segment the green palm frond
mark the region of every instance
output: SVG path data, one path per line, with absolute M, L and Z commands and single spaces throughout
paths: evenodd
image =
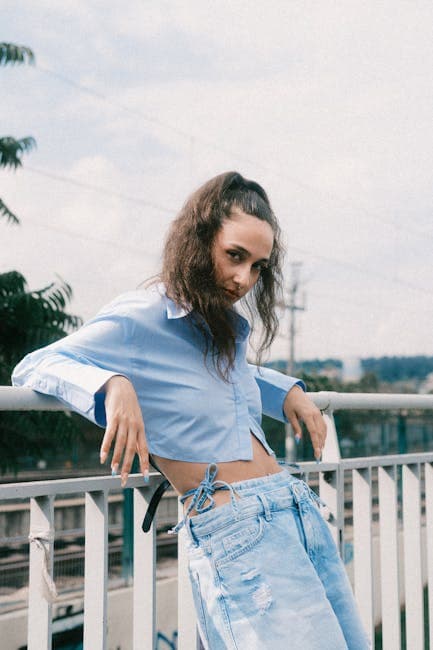
M 28 352 L 48 344 L 63 337 L 80 326 L 82 322 L 81 318 L 65 311 L 66 307 L 72 296 L 72 288 L 60 278 L 46 287 L 36 291 L 28 291 L 27 283 L 23 275 L 16 271 L 0 274 L 0 362 L 11 368 L 22 357 Z
M 28 153 L 32 149 L 36 147 L 36 142 L 33 137 L 29 136 L 18 140 L 10 136 L 0 137 L 0 167 L 7 167 L 16 168 L 22 165 L 21 157 L 24 153 Z
M 35 61 L 35 57 L 33 52 L 29 47 L 4 42 L 0 42 L 0 65 L 15 64 L 22 64 L 26 63 L 33 64 Z
M 9 385 L 12 369 L 26 353 L 63 337 L 81 324 L 81 318 L 64 311 L 72 296 L 72 290 L 69 284 L 59 277 L 54 282 L 39 290 L 29 291 L 25 277 L 16 270 L 0 274 L 0 385 Z M 8 469 L 17 470 L 23 455 L 28 455 L 36 459 L 46 457 L 47 453 L 57 453 L 63 449 L 68 448 L 81 432 L 76 420 L 64 413 L 26 412 L 0 412 L 0 443 L 2 451 L 0 455 L 0 474 Z
M 12 271 L 0 274 L 0 300 L 6 296 L 12 296 L 26 291 L 27 287 L 27 282 L 23 275 L 16 271 Z
M 9 209 L 1 199 L 0 200 L 0 217 L 5 217 L 9 223 L 11 223 L 17 226 L 20 222 L 17 216 L 9 210 Z

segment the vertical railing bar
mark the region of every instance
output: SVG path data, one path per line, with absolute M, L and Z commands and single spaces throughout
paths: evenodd
M 151 488 L 134 488 L 134 561 L 133 606 L 133 650 L 154 650 L 156 639 L 156 528 L 154 520 L 149 531 L 145 534 L 142 529 L 142 524 L 152 493 Z
M 423 644 L 424 638 L 419 638 L 418 630 L 422 634 L 424 629 L 423 620 L 421 529 L 420 463 L 424 463 L 426 503 L 425 531 L 426 535 L 426 551 L 429 600 L 430 645 L 433 649 L 433 468 L 431 464 L 431 454 L 413 454 L 406 461 L 410 466 L 403 466 L 403 502 L 404 570 L 406 578 L 406 600 L 407 646 L 409 650 Z M 42 566 L 40 561 L 42 548 L 37 546 L 36 541 L 31 544 L 29 573 L 29 650 L 44 650 L 51 647 L 51 605 L 40 596 L 41 589 L 45 586 L 41 583 Z M 103 587 L 97 595 L 100 601 L 96 608 L 102 612 L 103 642 L 95 646 L 92 637 L 89 642 L 85 641 L 86 650 L 106 647 L 106 617 L 108 548 L 107 529 L 107 504 L 105 499 L 102 503 L 103 526 L 102 535 L 98 537 L 95 531 L 88 531 L 86 538 L 86 613 L 92 609 L 88 599 L 96 594 L 96 588 L 88 589 L 92 582 L 88 576 L 89 564 L 92 564 L 95 544 L 93 540 L 98 540 L 97 554 L 102 560 L 103 570 L 97 569 L 103 577 Z M 334 487 L 326 494 L 326 486 L 330 486 L 319 472 L 320 493 L 337 517 L 337 527 L 330 530 L 338 532 L 337 539 L 342 551 L 344 547 L 344 469 L 337 468 L 335 481 L 337 488 L 334 505 L 330 496 Z M 52 574 L 53 546 L 51 541 L 52 511 L 52 496 L 44 495 L 32 498 L 31 530 L 36 526 L 40 529 L 48 523 L 47 547 L 49 551 L 47 558 L 48 573 Z M 398 493 L 395 485 L 388 485 L 388 494 Z M 87 613 L 87 622 L 96 627 L 96 624 Z M 192 600 L 181 600 L 182 606 L 191 604 Z M 397 509 L 397 538 L 396 542 L 398 555 L 398 506 Z M 94 499 L 94 505 L 98 515 L 98 499 Z M 179 554 L 180 558 L 184 549 L 181 542 Z M 397 474 L 397 466 L 388 472 Z M 394 456 L 392 460 L 400 466 L 400 462 Z M 416 605 L 412 596 L 412 589 L 416 596 Z M 182 561 L 184 570 L 186 566 L 185 556 Z M 86 509 L 86 523 L 89 518 L 87 512 L 90 507 Z M 103 493 L 93 492 L 93 497 Z M 381 548 L 381 554 L 385 555 L 385 550 Z M 42 617 L 38 612 L 38 606 L 42 612 Z M 381 562 L 383 568 L 385 564 L 382 557 Z M 93 527 L 101 527 L 99 522 Z M 322 494 L 322 481 L 325 492 Z M 179 577 L 182 572 L 179 564 Z M 373 466 L 372 458 L 368 461 Z M 418 619 L 413 615 L 418 612 Z M 86 625 L 87 631 L 91 627 Z M 188 578 L 185 584 L 189 585 Z M 430 462 L 425 461 L 426 456 Z M 106 489 L 98 486 L 100 490 Z
M 379 504 L 380 555 L 381 579 L 381 600 L 382 634 L 384 648 L 400 648 L 401 643 L 399 583 L 398 550 L 398 519 L 397 496 L 397 467 L 394 465 L 390 467 L 378 467 Z
M 354 568 L 354 590 L 357 603 L 364 626 L 370 639 L 374 640 L 374 614 L 373 591 L 373 565 L 372 542 L 372 509 L 371 486 L 371 468 L 352 470 L 352 498 L 353 520 Z
M 344 559 L 345 539 L 345 469 L 340 465 L 337 472 L 337 486 L 336 490 L 337 494 L 337 518 L 336 522 L 337 524 L 338 540 L 337 542 L 342 559 Z
M 197 650 L 201 647 L 197 626 L 197 622 L 191 584 L 188 571 L 187 540 L 187 533 L 184 526 L 179 533 L 178 538 L 178 650 Z M 179 503 L 178 513 L 179 519 L 183 518 L 183 506 Z
M 423 595 L 421 553 L 421 510 L 420 487 L 420 467 L 418 463 L 403 466 L 403 499 L 404 551 L 405 610 L 406 626 L 406 644 L 408 650 L 417 650 L 424 647 Z
M 433 465 L 430 463 L 424 463 L 425 475 L 425 497 L 426 519 L 426 531 L 427 567 L 428 601 L 429 633 L 429 640 L 430 648 L 433 649 Z
M 85 569 L 84 592 L 84 650 L 107 650 L 107 600 L 108 578 L 108 510 L 107 495 L 105 491 L 85 492 Z
M 323 472 L 319 472 L 319 495 L 328 507 L 333 516 L 333 524 L 328 526 L 342 557 L 344 549 L 344 495 L 341 494 L 341 487 L 344 487 L 344 472 L 339 469 L 333 473 L 331 481 L 326 480 Z M 332 412 L 327 412 L 324 417 L 327 427 L 327 437 L 324 451 L 323 452 L 323 460 L 327 462 L 335 462 L 339 463 L 341 459 L 338 443 L 338 438 L 335 426 L 335 421 Z
M 52 608 L 50 594 L 50 586 L 44 576 L 45 572 L 52 577 L 53 573 L 54 539 L 54 509 L 53 504 L 54 496 L 43 496 L 30 499 L 30 528 L 29 539 L 30 543 L 29 562 L 29 589 L 28 612 L 28 650 L 51 650 L 52 644 Z

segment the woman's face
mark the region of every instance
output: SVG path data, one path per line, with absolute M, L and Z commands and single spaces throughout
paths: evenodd
M 230 302 L 234 303 L 242 297 L 252 288 L 259 278 L 261 270 L 268 265 L 274 242 L 274 236 L 270 224 L 253 216 L 244 213 L 236 209 L 228 219 L 224 220 L 222 226 L 215 236 L 213 247 L 213 258 L 217 285 L 224 290 Z

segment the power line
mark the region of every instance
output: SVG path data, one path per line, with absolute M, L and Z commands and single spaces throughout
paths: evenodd
M 287 180 L 293 184 L 327 199 L 339 204 L 343 207 L 347 206 L 352 207 L 352 205 L 348 199 L 336 195 L 330 192 L 314 186 L 284 174 L 277 170 L 276 169 L 273 173 L 284 180 Z M 408 233 L 423 239 L 427 238 L 433 240 L 433 233 L 406 227 L 395 223 L 383 218 L 382 216 L 363 207 L 357 206 L 361 210 L 361 215 L 375 222 L 379 221 L 383 224 L 393 229 Z
M 303 188 L 318 194 L 321 194 L 341 203 L 348 203 L 347 201 L 296 179 L 255 161 L 251 160 L 240 154 L 223 147 L 180 129 L 135 109 L 131 109 L 123 104 L 112 101 L 107 95 L 72 80 L 46 67 L 38 65 L 38 69 L 44 73 L 49 75 L 100 100 L 105 101 L 119 109 L 140 117 L 148 122 L 173 131 L 192 142 L 201 142 L 207 146 L 219 151 L 242 158 L 246 161 Z M 153 208 L 174 215 L 176 211 L 169 208 L 140 198 L 127 195 L 105 188 L 96 186 L 32 167 L 27 166 L 24 168 L 34 173 L 66 183 L 85 188 L 92 191 L 117 197 L 123 200 Z M 298 248 L 287 247 L 303 253 L 356 271 L 363 274 L 367 273 L 388 282 L 430 295 L 432 293 L 423 287 L 389 277 L 376 271 L 370 271 L 364 268 L 335 258 L 331 258 Z M 389 222 L 374 214 L 363 209 L 363 213 L 371 219 L 380 220 L 388 226 L 421 237 L 433 238 L 431 234 L 408 229 Z
M 146 114 L 139 110 L 131 108 L 119 102 L 114 101 L 105 94 L 66 77 L 48 67 L 37 64 L 36 68 L 40 71 L 82 92 L 100 100 L 102 100 L 116 108 L 135 116 L 145 120 L 150 123 L 162 127 L 175 133 L 187 139 L 192 135 L 184 131 L 153 116 Z
M 188 140 L 193 149 L 195 143 L 201 143 L 207 147 L 233 157 L 241 159 L 247 163 L 258 167 L 308 191 L 325 197 L 342 205 L 351 205 L 350 201 L 334 194 L 311 185 L 252 159 L 239 152 L 221 146 L 203 137 L 186 131 L 137 109 L 131 108 L 119 102 L 114 101 L 107 95 L 73 80 L 45 66 L 37 65 L 37 70 L 60 81 L 116 108 L 148 122 L 149 123 L 171 131 Z M 369 210 L 361 208 L 362 214 L 371 220 L 378 221 L 391 228 L 422 238 L 433 239 L 433 233 L 413 229 L 396 224 Z
M 83 234 L 76 232 L 57 226 L 52 225 L 45 223 L 32 221 L 26 218 L 26 224 L 37 228 L 41 228 L 69 236 L 70 237 L 86 241 L 89 241 L 113 247 L 119 250 L 124 250 L 129 252 L 142 258 L 154 258 L 158 257 L 156 253 L 151 253 L 143 249 L 114 241 L 98 238 L 87 234 Z
M 97 99 L 104 101 L 108 104 L 122 111 L 126 112 L 147 122 L 169 130 L 184 138 L 190 142 L 200 142 L 207 147 L 228 155 L 237 157 L 242 159 L 250 164 L 258 164 L 254 161 L 250 160 L 238 152 L 232 151 L 205 138 L 178 128 L 167 122 L 161 120 L 138 109 L 131 108 L 119 102 L 114 101 L 105 94 L 66 77 L 48 67 L 37 64 L 36 68 L 48 75 Z M 259 164 L 263 169 L 267 168 Z
M 374 300 L 367 302 L 359 300 L 350 300 L 345 296 L 311 292 L 308 295 L 312 297 L 316 300 L 325 300 L 333 312 L 338 311 L 343 311 L 345 305 L 349 305 L 352 307 L 356 307 L 366 312 L 376 309 L 389 312 L 389 308 L 384 305 L 384 304 Z M 406 313 L 407 315 L 408 309 L 407 305 L 399 302 L 396 302 L 392 307 L 394 311 L 400 311 Z M 432 311 L 423 310 L 417 307 L 417 313 L 421 313 L 427 316 L 432 316 Z
M 117 192 L 105 187 L 97 186 L 86 183 L 58 174 L 56 174 L 30 166 L 23 167 L 23 169 L 54 180 L 68 184 L 84 188 L 100 194 L 116 196 L 117 198 L 168 213 L 173 215 L 176 211 L 167 207 L 136 197 Z M 379 278 L 386 281 L 412 290 L 419 291 L 428 295 L 433 295 L 433 292 L 424 287 L 418 286 L 406 281 L 399 280 L 385 275 L 379 272 L 349 262 L 326 256 L 299 247 L 291 246 L 287 246 L 288 249 L 315 258 L 323 260 L 327 262 L 344 268 L 348 268 L 364 275 L 370 275 L 377 279 Z
M 90 190 L 101 194 L 114 196 L 123 200 L 141 205 L 146 207 L 150 207 L 154 209 L 174 215 L 176 211 L 168 207 L 138 197 L 134 197 L 123 193 L 117 192 L 109 188 L 94 185 L 80 181 L 75 179 L 36 168 L 32 166 L 26 165 L 23 169 L 31 172 L 54 180 Z
M 376 271 L 345 261 L 315 253 L 298 247 L 291 246 L 287 246 L 288 249 L 293 250 L 299 253 L 306 255 L 353 270 L 364 275 L 371 275 L 376 278 L 379 278 L 386 281 L 412 290 L 419 291 L 428 295 L 433 295 L 433 292 L 424 287 L 419 286 L 403 280 L 396 279 Z

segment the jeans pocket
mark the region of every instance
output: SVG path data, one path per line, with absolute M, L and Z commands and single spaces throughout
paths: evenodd
M 224 535 L 220 538 L 218 543 L 219 549 L 218 558 L 216 561 L 216 566 L 221 566 L 238 558 L 258 544 L 264 535 L 265 530 L 263 518 L 260 514 L 254 517 L 245 519 L 235 522 L 226 529 Z

